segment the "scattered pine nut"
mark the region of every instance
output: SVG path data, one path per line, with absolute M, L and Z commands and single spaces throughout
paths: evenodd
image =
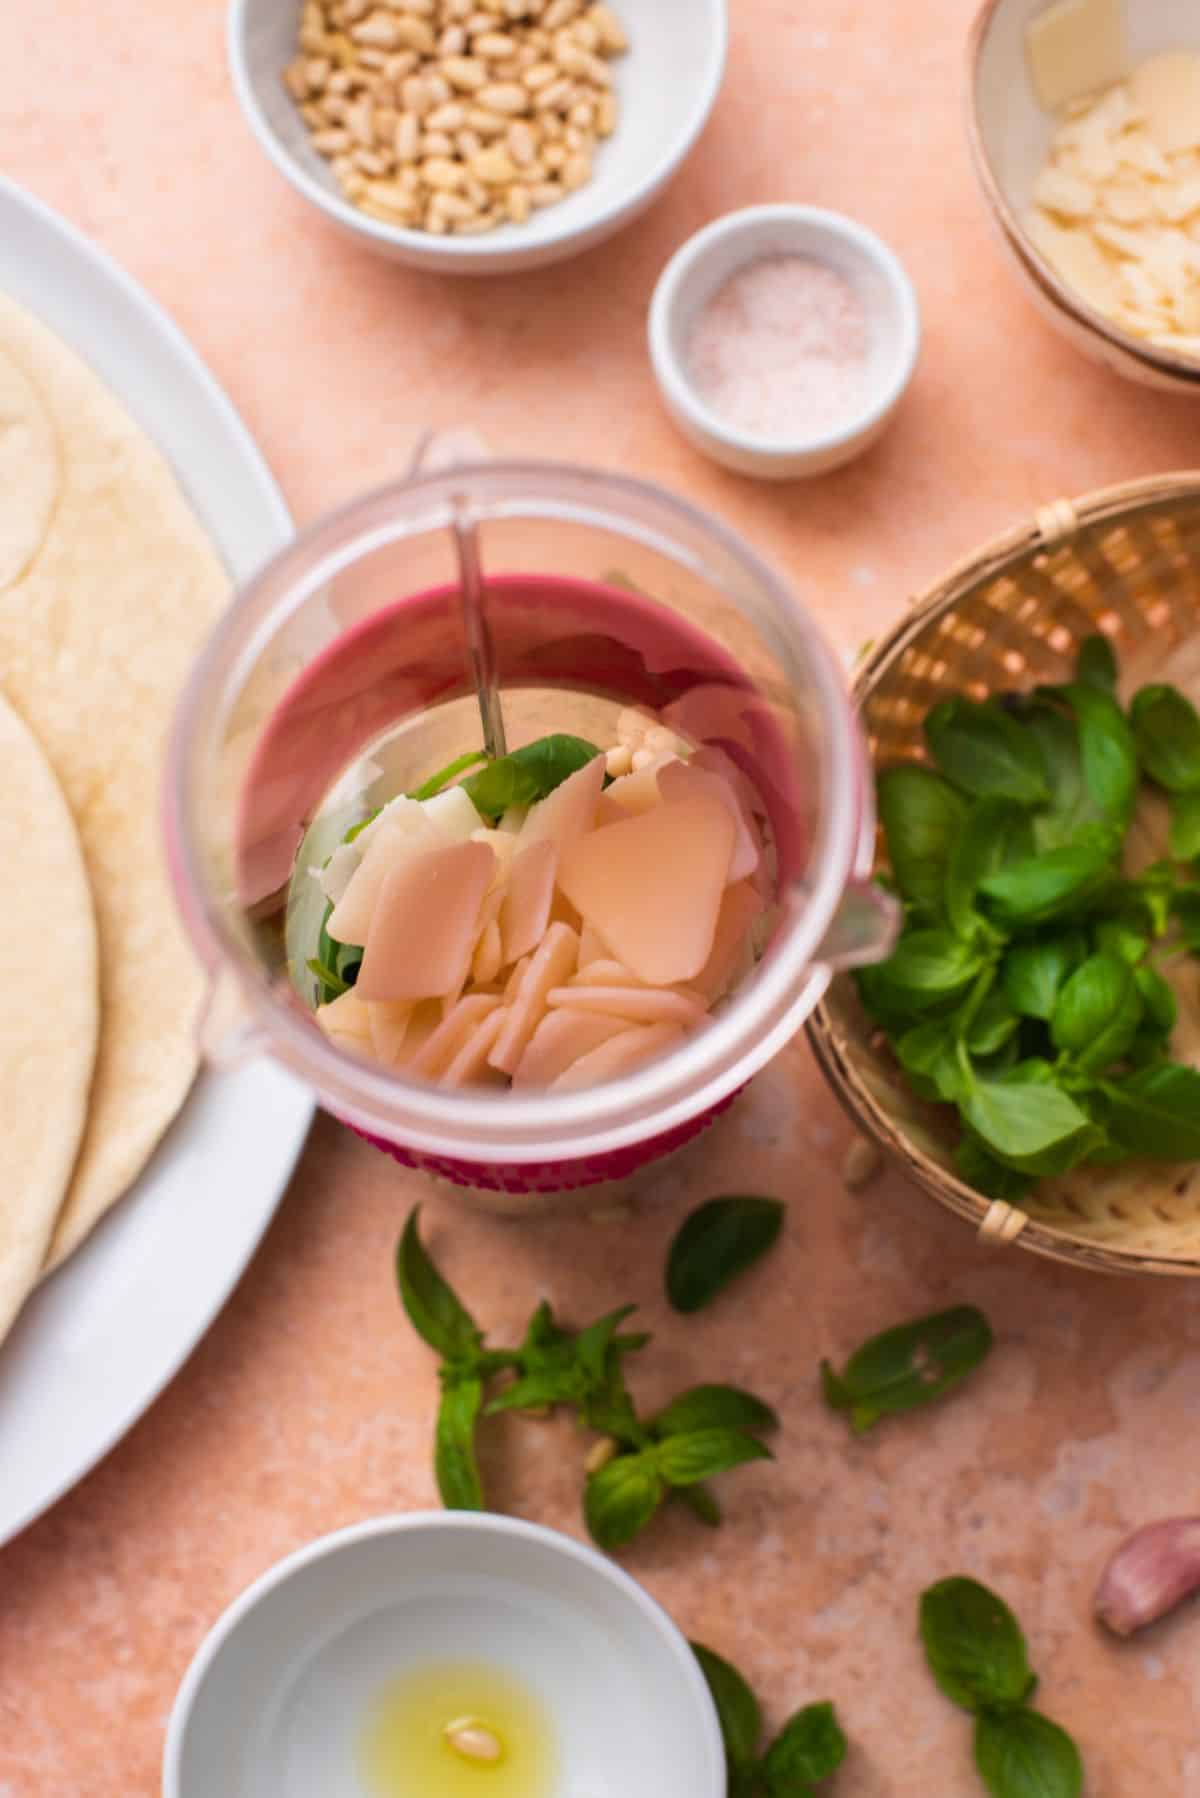
M 443 1732 L 447 1745 L 464 1760 L 482 1763 L 497 1763 L 502 1760 L 504 1753 L 503 1741 L 475 1717 L 460 1717 L 447 1724 Z
M 618 1451 L 618 1443 L 611 1437 L 601 1437 L 593 1446 L 586 1457 L 584 1465 L 585 1471 L 589 1476 L 598 1473 L 614 1459 Z
M 850 1145 L 844 1158 L 842 1171 L 843 1183 L 850 1191 L 862 1188 L 877 1174 L 882 1164 L 880 1152 L 874 1143 L 865 1137 L 857 1137 Z

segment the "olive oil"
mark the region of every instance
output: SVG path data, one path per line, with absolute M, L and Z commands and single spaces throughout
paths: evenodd
M 488 1663 L 453 1662 L 426 1666 L 398 1678 L 381 1692 L 367 1720 L 362 1742 L 362 1770 L 372 1798 L 555 1798 L 558 1758 L 552 1724 L 533 1691 Z M 466 1720 L 500 1748 L 499 1758 L 482 1759 L 460 1752 L 450 1739 Z

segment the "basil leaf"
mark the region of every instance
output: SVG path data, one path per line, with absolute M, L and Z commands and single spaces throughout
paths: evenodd
M 825 1361 L 820 1365 L 825 1399 L 831 1408 L 849 1412 L 853 1431 L 863 1433 L 884 1416 L 901 1414 L 924 1406 L 942 1396 L 982 1362 L 992 1347 L 993 1337 L 986 1318 L 974 1306 L 957 1307 L 890 1329 L 868 1340 L 854 1353 L 840 1376 Z
M 1168 901 L 1170 917 L 1179 928 L 1181 944 L 1193 953 L 1200 953 L 1200 888 L 1185 888 L 1172 893 Z
M 538 1307 L 524 1343 L 514 1356 L 520 1376 L 488 1404 L 487 1415 L 562 1403 L 576 1405 L 586 1410 L 590 1401 L 609 1392 L 615 1381 L 617 1389 L 624 1390 L 618 1364 L 621 1356 L 645 1346 L 648 1336 L 617 1337 L 618 1325 L 637 1307 L 628 1305 L 608 1314 L 576 1335 L 562 1330 L 555 1324 L 547 1306 Z
M 1089 1117 L 1069 1095 L 1032 1073 L 1027 1062 L 1013 1069 L 1013 1077 L 978 1081 L 965 1093 L 961 1103 L 962 1117 L 995 1156 L 1025 1172 L 1041 1175 L 1068 1171 L 1089 1151 L 1100 1135 Z
M 1055 1046 L 1085 1071 L 1098 1071 L 1121 1059 L 1132 1042 L 1142 1018 L 1143 1004 L 1129 963 L 1108 953 L 1094 954 L 1068 978 L 1059 995 L 1051 1021 L 1051 1035 Z
M 584 1499 L 585 1522 L 594 1541 L 607 1552 L 623 1546 L 633 1539 L 656 1513 L 665 1495 L 666 1488 L 656 1466 L 653 1451 L 619 1456 L 587 1478 Z
M 1001 986 L 993 986 L 986 994 L 967 1028 L 966 1044 L 971 1055 L 984 1057 L 995 1054 L 1007 1044 L 1019 1028 L 1020 1019 Z
M 889 860 L 902 896 L 920 909 L 940 917 L 942 910 L 950 853 L 967 820 L 967 806 L 959 793 L 940 774 L 911 763 L 883 770 L 877 778 L 878 809 L 886 840 Z
M 481 1377 L 476 1373 L 449 1366 L 442 1371 L 443 1388 L 435 1434 L 435 1473 L 439 1493 L 446 1509 L 482 1511 L 486 1506 L 475 1454 L 474 1433 L 482 1403 L 483 1385 Z
M 637 1309 L 636 1305 L 628 1304 L 608 1314 L 580 1332 L 575 1340 L 575 1353 L 582 1372 L 591 1384 L 601 1384 L 605 1378 L 610 1350 L 614 1343 L 619 1325 Z M 644 1345 L 640 1339 L 637 1346 Z
M 935 1102 L 956 1102 L 962 1089 L 963 1075 L 951 1019 L 934 1018 L 912 1027 L 894 1042 L 893 1049 L 908 1078 L 908 1083 L 919 1097 Z
M 1093 688 L 1114 696 L 1118 679 L 1118 669 L 1115 655 L 1109 639 L 1101 634 L 1095 634 L 1084 639 L 1079 648 L 1076 666 L 1076 682 Z
M 1169 1037 L 1175 1028 L 1178 1018 L 1178 1006 L 1174 991 L 1168 982 L 1157 970 L 1146 965 L 1134 969 L 1134 978 L 1144 1009 L 1142 1029 L 1149 1028 L 1160 1036 Z
M 1200 790 L 1200 718 L 1191 702 L 1173 686 L 1157 684 L 1144 687 L 1134 697 L 1131 708 L 1132 723 L 1138 754 L 1147 773 L 1170 792 L 1185 793 Z
M 424 1249 L 418 1232 L 419 1204 L 410 1213 L 397 1250 L 396 1271 L 404 1308 L 416 1332 L 446 1360 L 472 1360 L 480 1350 L 482 1337 L 473 1320 L 436 1268 Z
M 770 1458 L 770 1451 L 759 1441 L 737 1430 L 726 1428 L 705 1428 L 681 1435 L 669 1435 L 653 1450 L 658 1473 L 672 1486 L 687 1486 L 712 1477 L 752 1460 Z
M 892 956 L 877 969 L 881 987 L 898 1002 L 917 1012 L 931 1009 L 965 990 L 983 966 L 983 958 L 971 944 L 945 930 L 935 929 L 918 929 L 902 936 Z
M 946 913 L 952 929 L 969 938 L 979 926 L 974 903 L 982 880 L 1014 862 L 1029 858 L 1034 852 L 1031 823 L 1027 812 L 1011 800 L 990 798 L 978 801 L 951 846 L 946 877 Z
M 721 1507 L 717 1499 L 705 1485 L 699 1483 L 686 1487 L 674 1488 L 672 1498 L 678 1503 L 683 1504 L 707 1528 L 719 1528 L 722 1521 Z
M 845 1759 L 847 1743 L 831 1702 L 809 1704 L 790 1718 L 770 1746 L 763 1760 L 763 1770 L 770 1798 L 793 1798 L 815 1783 L 831 1776 Z
M 1085 785 L 1078 726 L 1073 718 L 1042 697 L 1023 702 L 1017 717 L 1037 742 L 1046 771 L 1049 791 L 1049 806 L 1035 815 L 1032 822 L 1036 850 L 1041 852 L 1075 843 L 1083 830 L 1101 817 Z
M 1168 1062 L 1142 1069 L 1117 1082 L 1106 1082 L 1103 1089 L 1105 1122 L 1112 1137 L 1130 1153 L 1167 1162 L 1200 1160 L 1200 1072 L 1180 1064 Z
M 1181 861 L 1192 861 L 1200 856 L 1200 791 L 1188 793 L 1175 793 L 1171 795 L 1169 805 L 1169 846 L 1172 856 Z
M 1036 740 L 993 699 L 979 704 L 957 696 L 935 706 L 925 718 L 924 733 L 936 762 L 954 784 L 976 797 L 997 797 L 1033 807 L 1049 798 L 1045 769 Z
M 1095 950 L 1116 956 L 1133 968 L 1142 961 L 1150 946 L 1149 938 L 1121 919 L 1105 919 L 1097 923 L 1094 932 Z
M 1169 861 L 1161 861 L 1144 868 L 1135 879 L 1121 883 L 1116 896 L 1133 907 L 1144 919 L 1154 937 L 1161 937 L 1167 933 L 1180 883 L 1176 870 Z
M 1037 1712 L 1025 1708 L 979 1715 L 975 1727 L 974 1750 L 976 1766 L 987 1791 L 995 1798 L 1079 1798 L 1083 1783 L 1083 1766 L 1078 1748 L 1065 1730 Z
M 1083 911 L 1102 894 L 1112 879 L 1112 861 L 1108 848 L 1100 844 L 1065 845 L 997 872 L 981 882 L 981 891 L 987 900 L 989 913 L 1001 924 L 1011 928 L 1034 925 Z
M 436 796 L 461 773 L 488 760 L 486 753 L 481 750 L 464 753 L 405 796 L 409 799 L 420 802 Z M 365 822 L 355 830 L 365 827 Z M 348 836 L 347 841 L 353 840 Z
M 690 1646 L 698 1661 L 715 1705 L 730 1770 L 739 1771 L 749 1768 L 755 1761 L 758 1742 L 762 1732 L 762 1718 L 758 1701 L 748 1684 L 736 1668 L 703 1644 L 692 1642 Z
M 349 991 L 351 987 L 336 972 L 317 958 L 311 958 L 306 963 L 307 968 L 318 980 L 322 989 L 317 1002 L 322 1005 Z
M 1059 991 L 1070 973 L 1087 957 L 1087 943 L 1083 934 L 1077 931 L 1043 938 L 1009 948 L 1001 967 L 1001 983 L 1010 1004 L 1023 1016 L 1048 1021 L 1052 1015 Z
M 752 1394 L 739 1388 L 721 1385 L 700 1385 L 686 1391 L 673 1400 L 649 1425 L 652 1434 L 659 1438 L 714 1428 L 740 1430 L 752 1435 L 778 1428 L 778 1417 L 772 1408 Z
M 1123 832 L 1128 827 L 1136 800 L 1138 777 L 1138 754 L 1134 734 L 1123 710 L 1112 695 L 1088 685 L 1075 683 L 1058 690 L 1074 714 L 1079 728 L 1079 744 L 1085 786 L 1094 805 Z
M 570 776 L 602 753 L 596 746 L 580 738 L 564 734 L 553 734 L 540 739 L 488 764 L 481 772 L 468 778 L 461 784 L 483 817 L 498 819 L 511 805 L 529 806 L 545 798 Z
M 955 1154 L 956 1169 L 961 1179 L 986 1197 L 1017 1204 L 1027 1197 L 1032 1183 L 1030 1176 L 1007 1166 L 992 1156 L 971 1132 L 965 1132 L 958 1145 Z
M 958 1576 L 939 1581 L 924 1592 L 920 1600 L 919 1629 L 928 1665 L 939 1688 L 953 1702 L 970 1711 L 1022 1705 L 1030 1696 L 1037 1681 L 1029 1666 L 1023 1633 L 1011 1609 L 996 1595 L 974 1579 Z
M 675 1310 L 687 1314 L 702 1309 L 739 1275 L 760 1259 L 774 1245 L 783 1224 L 784 1206 L 772 1198 L 739 1195 L 713 1199 L 696 1208 L 683 1223 L 670 1246 L 665 1273 L 666 1294 Z

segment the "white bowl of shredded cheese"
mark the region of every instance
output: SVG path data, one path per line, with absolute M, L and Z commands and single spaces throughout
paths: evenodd
M 1084 353 L 1126 377 L 1161 389 L 1200 395 L 1200 8 L 1191 0 L 985 0 L 970 37 L 970 138 L 977 173 L 1006 247 L 1043 315 Z

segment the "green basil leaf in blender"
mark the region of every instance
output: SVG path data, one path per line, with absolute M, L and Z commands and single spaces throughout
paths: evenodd
M 575 736 L 559 733 L 544 737 L 488 764 L 485 768 L 461 783 L 480 814 L 496 820 L 512 805 L 529 806 L 545 798 L 570 776 L 602 753 L 595 745 Z
M 762 1196 L 724 1196 L 705 1202 L 689 1215 L 675 1236 L 668 1253 L 665 1276 L 666 1295 L 675 1310 L 687 1314 L 703 1308 L 735 1278 L 759 1260 L 774 1245 L 782 1227 L 784 1207 L 780 1201 Z
M 1026 1704 L 1037 1682 L 1029 1665 L 1024 1637 L 1013 1611 L 995 1594 L 972 1578 L 957 1576 L 938 1581 L 921 1595 L 919 1614 L 920 1635 L 929 1667 L 940 1690 L 954 1703 L 972 1712 Z
M 988 798 L 977 801 L 951 846 L 946 875 L 946 914 L 953 931 L 970 938 L 980 926 L 974 903 L 982 880 L 1013 863 L 1027 859 L 1035 852 L 1029 812 L 1009 799 Z
M 1028 807 L 1044 803 L 1049 796 L 1044 765 L 1036 740 L 994 699 L 979 703 L 957 696 L 935 706 L 925 718 L 924 732 L 931 751 L 940 768 L 956 786 L 978 798 L 991 797 L 1010 799 Z
M 584 1497 L 584 1517 L 590 1534 L 600 1548 L 609 1551 L 626 1545 L 651 1521 L 666 1495 L 667 1488 L 657 1468 L 653 1451 L 618 1456 L 587 1479 Z
M 1020 1204 L 1029 1194 L 1032 1184 L 1032 1177 L 1009 1167 L 992 1156 L 975 1136 L 967 1130 L 960 1139 L 955 1152 L 956 1171 L 964 1182 L 985 1196 L 1012 1204 Z
M 958 1306 L 890 1329 L 868 1340 L 853 1354 L 840 1375 L 826 1361 L 821 1364 L 824 1397 L 831 1408 L 848 1412 L 855 1433 L 863 1433 L 885 1416 L 902 1414 L 935 1401 L 966 1377 L 989 1354 L 994 1338 L 985 1316 L 973 1306 Z
M 751 1393 L 737 1387 L 711 1384 L 696 1386 L 679 1395 L 650 1422 L 650 1431 L 657 1438 L 715 1428 L 739 1430 L 751 1434 L 768 1432 L 778 1427 L 779 1418 L 771 1407 Z
M 1143 1018 L 1142 1029 L 1149 1027 L 1162 1037 L 1169 1037 L 1175 1028 L 1178 1020 L 1178 1005 L 1174 989 L 1158 970 L 1148 966 L 1141 966 L 1134 969 L 1134 978 L 1143 1006 Z
M 422 1245 L 418 1229 L 420 1206 L 415 1206 L 410 1214 L 397 1249 L 396 1268 L 399 1287 L 406 1314 L 418 1334 L 447 1361 L 471 1361 L 480 1352 L 482 1337 L 470 1315 L 438 1271 Z
M 1108 638 L 1098 633 L 1085 638 L 1080 645 L 1076 665 L 1076 683 L 1083 684 L 1110 695 L 1115 695 L 1118 678 L 1118 667 L 1114 651 Z
M 968 808 L 962 797 L 940 774 L 914 764 L 896 766 L 881 772 L 877 780 L 879 814 L 887 844 L 889 860 L 901 895 L 918 909 L 938 918 L 942 914 L 950 853 L 965 824 Z
M 984 966 L 984 958 L 975 946 L 946 930 L 932 928 L 911 931 L 902 936 L 892 956 L 876 970 L 883 990 L 894 996 L 895 1002 L 917 1013 L 933 1009 L 964 991 Z
M 1142 688 L 1134 697 L 1131 708 L 1132 725 L 1138 753 L 1144 770 L 1162 786 L 1172 793 L 1186 793 L 1200 790 L 1200 718 L 1191 702 L 1176 688 L 1163 684 L 1154 684 Z
M 1200 791 L 1185 793 L 1174 793 L 1170 796 L 1169 809 L 1169 846 L 1172 856 L 1179 861 L 1193 861 L 1200 857 Z
M 975 1763 L 981 1779 L 992 1798 L 1079 1798 L 1083 1785 L 1083 1764 L 1077 1745 L 1061 1727 L 1034 1710 L 1022 1708 L 983 1714 L 976 1719 L 974 1742 Z
M 1013 1069 L 1011 1078 L 975 1081 L 960 1100 L 963 1118 L 992 1154 L 1021 1171 L 1039 1175 L 1066 1172 L 1085 1156 L 1100 1134 L 1086 1112 L 1065 1092 L 1041 1078 L 1033 1078 L 1027 1063 Z
M 1167 1062 L 1139 1070 L 1118 1081 L 1106 1081 L 1103 1087 L 1105 1120 L 1111 1136 L 1130 1153 L 1168 1162 L 1200 1161 L 1200 1072 L 1188 1066 Z
M 1061 917 L 1082 914 L 1101 897 L 1113 880 L 1112 854 L 1105 844 L 1065 845 L 1011 866 L 987 877 L 980 885 L 990 915 L 1001 925 L 1011 929 L 1029 927 Z
M 324 1004 L 352 989 L 349 983 L 341 979 L 337 973 L 317 958 L 310 958 L 306 964 L 308 971 L 314 975 L 321 984 L 320 1003 Z
M 1048 1021 L 1052 1015 L 1059 991 L 1069 975 L 1087 957 L 1087 938 L 1081 931 L 1069 931 L 1041 937 L 1033 941 L 1014 945 L 1006 952 L 1001 968 L 1001 983 L 1009 1002 L 1021 1016 Z
M 482 1406 L 483 1382 L 478 1374 L 451 1366 L 442 1371 L 443 1386 L 435 1433 L 435 1473 L 439 1493 L 446 1509 L 482 1511 L 486 1506 L 475 1453 L 475 1427 Z
M 1093 955 L 1067 979 L 1059 995 L 1051 1021 L 1051 1035 L 1055 1047 L 1084 1071 L 1098 1071 L 1121 1059 L 1136 1034 L 1143 1015 L 1142 1000 L 1130 965 L 1120 957 L 1107 953 Z
M 405 796 L 417 802 L 428 800 L 439 794 L 460 774 L 487 761 L 486 753 L 481 750 L 462 754 Z M 355 829 L 365 828 L 365 820 L 363 824 Z M 353 840 L 348 836 L 347 841 Z
M 699 1663 L 716 1709 L 730 1772 L 745 1770 L 754 1764 L 762 1731 L 762 1716 L 757 1698 L 740 1672 L 727 1661 L 703 1644 L 692 1642 L 690 1646 Z
M 820 1702 L 807 1705 L 788 1720 L 769 1747 L 763 1760 L 763 1769 L 770 1798 L 798 1798 L 813 1785 L 831 1776 L 845 1759 L 848 1745 L 831 1702 Z
M 679 1435 L 671 1435 L 662 1440 L 654 1451 L 656 1465 L 661 1476 L 672 1486 L 686 1486 L 708 1479 L 752 1460 L 771 1458 L 769 1450 L 759 1441 L 735 1429 L 710 1427 Z

